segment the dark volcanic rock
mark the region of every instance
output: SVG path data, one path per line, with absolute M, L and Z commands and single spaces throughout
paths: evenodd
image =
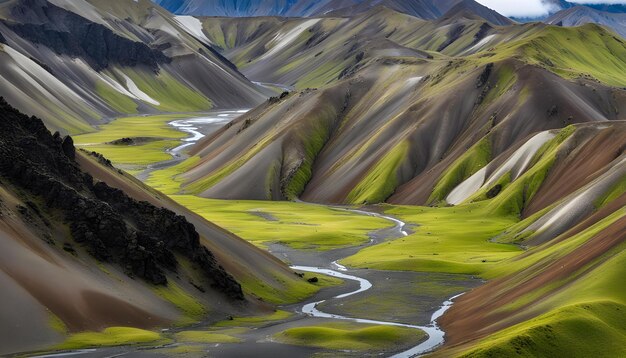
M 452 26 L 452 27 L 447 35 L 448 36 L 446 40 L 438 47 L 437 51 L 440 52 L 442 51 L 453 43 L 460 38 L 460 37 L 465 29 L 465 25 L 454 25 L 456 26 Z
M 70 136 L 66 136 L 61 144 L 61 149 L 62 147 L 63 152 L 69 159 L 74 160 L 75 158 L 75 149 L 74 145 L 73 140 Z
M 85 246 L 90 254 L 102 261 L 114 262 L 122 266 L 129 275 L 134 275 L 154 284 L 167 284 L 166 271 L 177 271 L 176 253 L 183 255 L 201 269 L 209 284 L 234 299 L 244 299 L 241 287 L 217 262 L 212 253 L 200 244 L 200 238 L 194 227 L 183 217 L 163 208 L 158 208 L 149 203 L 136 201 L 121 191 L 110 187 L 102 182 L 95 182 L 90 175 L 82 171 L 75 161 L 75 150 L 71 137 L 61 138 L 58 133 L 51 135 L 39 118 L 24 116 L 0 98 L 0 177 L 32 196 L 39 197 L 48 209 L 61 212 L 75 241 Z
M 474 45 L 481 41 L 485 36 L 486 38 L 487 33 L 493 29 L 493 27 L 487 23 L 483 23 L 480 27 L 478 32 L 474 35 L 474 40 L 471 45 Z
M 497 184 L 488 191 L 486 195 L 489 199 L 495 198 L 502 190 L 502 186 L 501 184 Z
M 138 42 L 119 36 L 105 26 L 92 22 L 76 14 L 41 0 L 23 0 L 11 9 L 11 14 L 16 18 L 23 18 L 32 19 L 32 22 L 14 24 L 9 22 L 5 24 L 22 37 L 37 44 L 41 44 L 50 48 L 59 54 L 83 58 L 97 70 L 106 69 L 110 63 L 117 63 L 124 66 L 146 65 L 156 71 L 160 63 L 166 63 L 171 60 L 159 50 L 151 48 L 144 43 Z
M 479 76 L 477 79 L 476 83 L 476 87 L 479 88 L 484 86 L 487 82 L 490 76 L 493 69 L 494 65 L 493 63 L 488 63 L 485 67 L 483 71 Z

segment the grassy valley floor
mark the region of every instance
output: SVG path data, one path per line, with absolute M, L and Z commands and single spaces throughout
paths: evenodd
M 516 221 L 510 217 L 486 220 L 480 211 L 383 206 L 371 208 L 404 219 L 407 223 L 408 236 L 402 237 L 393 230 L 393 223 L 386 219 L 335 207 L 297 202 L 240 201 L 207 199 L 189 195 L 172 195 L 179 191 L 175 177 L 184 165 L 171 167 L 172 155 L 166 152 L 180 144 L 188 135 L 173 128 L 169 122 L 199 115 L 179 114 L 120 118 L 102 127 L 96 132 L 75 137 L 78 147 L 101 153 L 115 165 L 139 176 L 145 170 L 158 163 L 165 163 L 164 169 L 155 168 L 142 178 L 153 184 L 158 180 L 167 182 L 167 192 L 172 199 L 209 220 L 260 247 L 269 250 L 287 263 L 325 266 L 338 259 L 346 266 L 358 268 L 354 273 L 373 283 L 373 288 L 361 294 L 337 300 L 329 300 L 319 306 L 323 311 L 346 316 L 427 326 L 431 315 L 447 298 L 477 286 L 482 282 L 470 276 L 480 274 L 499 261 L 519 254 L 521 250 L 515 246 L 490 243 L 487 239 Z M 297 313 L 305 302 L 329 298 L 357 287 L 355 282 L 343 281 L 317 274 L 304 273 L 305 277 L 316 280 L 310 289 L 294 291 L 290 298 L 276 296 L 276 292 L 266 291 L 252 282 L 242 282 L 245 291 L 255 292 L 260 299 L 281 305 L 283 309 L 265 316 L 241 317 L 218 323 L 202 323 L 162 332 L 152 332 L 114 326 L 101 332 L 88 332 L 72 335 L 57 349 L 78 349 L 88 347 L 122 346 L 134 350 L 129 344 L 137 344 L 156 354 L 195 356 L 209 351 L 221 355 L 255 349 L 261 341 L 268 352 L 317 353 L 340 351 L 347 355 L 359 356 L 384 351 L 396 351 L 413 346 L 424 340 L 425 333 L 414 329 L 375 325 L 364 325 L 327 319 L 307 317 Z M 189 306 L 185 302 L 171 297 L 178 305 Z M 100 348 L 112 352 L 126 348 Z M 471 240 L 465 239 L 469 229 Z M 180 307 L 188 311 L 194 307 Z
M 433 312 L 448 298 L 482 285 L 485 281 L 499 278 L 535 265 L 543 258 L 573 249 L 588 239 L 583 232 L 578 239 L 549 247 L 534 256 L 506 238 L 507 232 L 515 232 L 522 224 L 518 215 L 505 210 L 493 210 L 486 200 L 454 207 L 372 206 L 363 209 L 401 219 L 407 236 L 401 235 L 391 220 L 354 211 L 355 207 L 339 207 L 305 203 L 208 199 L 190 195 L 181 195 L 180 182 L 175 178 L 193 164 L 193 158 L 178 165 L 166 151 L 180 144 L 187 135 L 176 130 L 167 123 L 190 115 L 161 115 L 163 116 L 121 118 L 101 128 L 99 132 L 76 137 L 79 146 L 102 153 L 117 166 L 128 170 L 190 210 L 273 254 L 289 264 L 336 268 L 335 261 L 349 268 L 350 274 L 366 279 L 373 284 L 372 288 L 360 294 L 339 299 L 330 298 L 359 288 L 355 282 L 308 273 L 303 277 L 316 281 L 305 287 L 292 288 L 289 298 L 251 282 L 242 282 L 245 291 L 264 301 L 278 305 L 278 311 L 255 317 L 236 317 L 229 321 L 197 323 L 163 332 L 153 332 L 113 327 L 98 333 L 82 333 L 70 337 L 59 349 L 99 346 L 124 346 L 104 349 L 106 353 L 133 351 L 154 354 L 201 356 L 207 352 L 223 356 L 235 356 L 247 353 L 274 358 L 278 354 L 301 355 L 332 355 L 359 356 L 401 351 L 424 340 L 425 334 L 419 330 L 389 326 L 365 325 L 325 318 L 313 318 L 300 313 L 304 303 L 328 300 L 317 307 L 321 311 L 342 316 L 416 325 L 428 325 Z M 576 300 L 570 296 L 571 305 L 498 333 L 481 342 L 469 354 L 478 356 L 519 351 L 515 338 L 549 325 L 562 326 L 568 337 L 576 337 L 590 320 L 605 318 L 621 309 L 622 294 L 606 295 L 606 285 L 597 282 L 592 297 Z M 114 143 L 122 138 L 136 139 L 131 145 Z M 139 344 L 150 349 L 133 348 L 127 344 Z M 162 166 L 143 171 L 156 163 L 166 163 Z M 617 322 L 610 332 L 621 332 Z M 521 347 L 522 351 L 532 355 L 533 349 Z

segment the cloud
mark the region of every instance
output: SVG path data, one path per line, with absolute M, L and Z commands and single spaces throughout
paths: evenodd
M 476 0 L 481 4 L 490 8 L 498 12 L 503 15 L 513 17 L 534 17 L 545 16 L 552 12 L 558 11 L 559 7 L 553 3 L 549 3 L 543 0 L 526 0 L 522 1 L 518 0 Z M 626 2 L 626 0 L 622 0 L 614 2 Z M 595 1 L 597 0 L 585 0 L 587 1 Z M 603 2 L 602 0 L 598 0 L 598 2 Z M 607 2 L 611 0 L 603 0 Z M 586 1 L 584 0 L 577 0 L 580 1 Z

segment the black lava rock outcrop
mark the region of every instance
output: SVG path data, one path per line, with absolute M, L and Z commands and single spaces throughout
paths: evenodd
M 159 50 L 150 47 L 143 43 L 134 41 L 116 34 L 111 30 L 103 25 L 92 22 L 76 14 L 42 0 L 23 0 L 11 9 L 11 13 L 14 18 L 28 20 L 22 23 L 5 23 L 9 28 L 20 36 L 32 42 L 49 47 L 57 53 L 70 56 L 83 58 L 96 70 L 106 69 L 110 63 L 115 63 L 125 66 L 145 65 L 157 71 L 160 63 L 166 63 L 171 60 Z
M 479 76 L 476 81 L 476 88 L 480 88 L 487 84 L 487 80 L 488 81 L 493 69 L 494 65 L 493 63 L 488 63 L 485 67 L 483 71 Z
M 193 225 L 184 218 L 169 210 L 130 198 L 125 193 L 102 182 L 95 182 L 92 176 L 82 171 L 74 159 L 76 152 L 70 137 L 63 138 L 57 133 L 51 134 L 40 119 L 23 115 L 0 98 L 0 181 L 13 185 L 30 197 L 38 197 L 50 212 L 60 212 L 69 228 L 74 241 L 86 247 L 89 253 L 99 260 L 120 264 L 129 275 L 134 275 L 154 284 L 167 285 L 166 271 L 176 272 L 177 266 L 176 254 L 183 255 L 200 268 L 209 284 L 234 299 L 244 299 L 240 284 L 219 265 L 211 252 L 200 244 L 200 238 Z

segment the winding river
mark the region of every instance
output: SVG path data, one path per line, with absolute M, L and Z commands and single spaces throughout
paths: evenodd
M 184 149 L 193 145 L 212 131 L 217 129 L 230 122 L 243 114 L 248 112 L 250 109 L 242 109 L 238 110 L 228 110 L 211 113 L 201 117 L 195 117 L 182 119 L 169 122 L 169 125 L 180 131 L 187 133 L 191 136 L 183 139 L 182 138 L 183 144 L 167 151 L 174 157 L 179 156 Z
M 305 304 L 296 310 L 307 316 L 314 317 L 349 321 L 368 324 L 403 327 L 423 330 L 429 336 L 425 341 L 405 351 L 395 354 L 391 358 L 405 358 L 418 356 L 431 351 L 444 343 L 444 333 L 437 324 L 437 320 L 452 306 L 454 299 L 461 295 L 455 296 L 445 301 L 437 311 L 432 314 L 429 325 L 422 326 L 393 322 L 357 318 L 328 313 L 322 311 L 317 307 L 324 302 L 346 298 L 370 290 L 374 285 L 366 279 L 350 274 L 348 269 L 336 261 L 321 264 L 327 267 L 315 267 L 299 265 L 290 266 L 293 270 L 323 274 L 346 280 L 354 281 L 359 284 L 359 288 L 350 292 L 340 294 L 328 299 Z M 179 163 L 187 157 L 186 150 L 204 137 L 216 131 L 224 125 L 249 111 L 245 109 L 234 109 L 212 112 L 200 116 L 176 120 L 168 123 L 173 127 L 190 135 L 183 139 L 181 144 L 167 152 L 172 155 L 172 159 L 152 165 L 137 177 L 142 180 L 152 171 L 169 167 Z M 362 215 L 377 217 L 395 223 L 394 227 L 389 229 L 395 237 L 409 236 L 406 230 L 406 223 L 398 219 L 373 212 L 342 207 L 333 207 L 337 209 L 349 211 Z M 89 356 L 97 352 L 101 354 L 116 353 L 116 356 L 131 353 L 121 348 L 109 348 L 106 349 L 78 350 L 47 355 L 41 357 Z M 381 238 L 373 239 L 366 246 L 376 245 L 385 239 Z M 271 84 L 276 87 L 280 86 Z
M 424 331 L 428 336 L 427 340 L 412 348 L 403 352 L 394 355 L 390 358 L 408 358 L 418 356 L 431 351 L 444 343 L 444 338 L 445 334 L 437 324 L 437 320 L 452 306 L 454 300 L 463 294 L 459 294 L 445 301 L 437 311 L 432 314 L 429 326 L 420 326 L 400 323 L 348 317 L 324 312 L 319 310 L 317 307 L 328 300 L 323 300 L 306 304 L 302 307 L 301 312 L 314 317 L 344 320 L 360 323 L 403 327 L 417 329 Z M 342 279 L 355 281 L 359 283 L 359 289 L 332 297 L 330 300 L 345 298 L 371 289 L 373 286 L 371 282 L 363 278 L 345 273 L 348 269 L 335 261 L 330 264 L 337 270 L 324 268 L 294 265 L 290 268 L 299 271 L 318 273 Z M 395 218 L 371 212 L 361 210 L 343 209 L 364 215 L 377 217 L 394 222 L 396 224 L 395 229 L 399 235 L 404 236 L 409 235 L 404 229 L 406 223 Z
M 438 310 L 432 314 L 429 326 L 421 326 L 392 322 L 348 317 L 324 312 L 316 308 L 328 299 L 305 304 L 301 309 L 301 313 L 314 317 L 353 321 L 359 323 L 404 327 L 422 330 L 428 335 L 427 340 L 410 349 L 392 356 L 392 358 L 406 358 L 418 356 L 431 351 L 444 343 L 444 333 L 437 324 L 437 320 L 452 306 L 454 299 L 463 294 L 447 299 Z M 242 109 L 216 112 L 206 116 L 182 119 L 170 122 L 169 124 L 179 130 L 188 133 L 190 136 L 182 140 L 184 143 L 168 151 L 175 159 L 184 157 L 183 151 L 213 131 L 249 111 Z M 329 268 L 314 267 L 295 265 L 290 267 L 295 270 L 323 274 L 343 279 L 359 282 L 359 289 L 335 296 L 329 300 L 340 299 L 355 295 L 368 290 L 374 287 L 371 282 L 363 278 L 346 273 L 349 269 L 335 261 L 329 264 Z M 394 223 L 395 225 L 393 229 L 398 237 L 409 236 L 405 229 L 406 223 L 396 218 L 368 211 L 338 207 L 336 208 L 363 215 L 377 217 Z M 373 245 L 379 243 L 372 240 L 368 245 Z

